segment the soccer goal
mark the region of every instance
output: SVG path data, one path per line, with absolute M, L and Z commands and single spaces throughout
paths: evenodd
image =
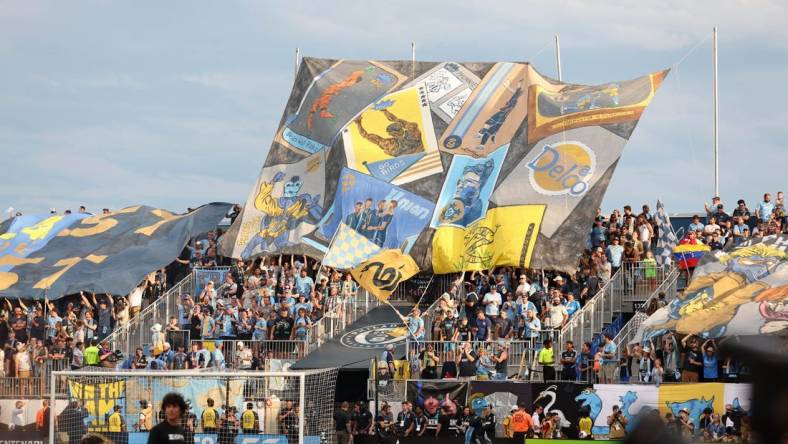
M 261 372 L 135 371 L 65 371 L 52 373 L 50 404 L 50 442 L 75 444 L 87 433 L 101 434 L 116 444 L 146 444 L 150 428 L 165 420 L 160 401 L 167 393 L 178 392 L 187 401 L 188 409 L 182 420 L 187 442 L 202 444 L 318 444 L 331 442 L 332 419 L 337 368 L 314 371 Z

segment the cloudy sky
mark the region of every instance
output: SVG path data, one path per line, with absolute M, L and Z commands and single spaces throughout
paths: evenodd
M 290 90 L 296 46 L 308 57 L 383 59 L 410 58 L 410 41 L 416 41 L 418 59 L 469 61 L 529 60 L 544 74 L 554 76 L 553 34 L 560 34 L 564 81 L 590 84 L 627 79 L 668 67 L 674 68 L 628 144 L 606 197 L 605 208 L 664 199 L 670 212 L 698 210 L 712 195 L 712 113 L 711 28 L 720 28 L 721 195 L 728 204 L 743 196 L 752 206 L 764 191 L 775 192 L 785 186 L 788 91 L 780 84 L 788 78 L 788 4 L 782 1 L 543 1 L 404 1 L 259 2 L 235 1 L 208 2 L 0 1 L 0 212 L 11 206 L 29 213 L 49 209 L 118 207 L 141 203 L 178 211 L 210 201 L 244 201 L 261 166 Z

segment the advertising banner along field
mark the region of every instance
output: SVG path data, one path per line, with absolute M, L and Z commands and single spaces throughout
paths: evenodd
M 249 195 L 243 214 L 229 231 L 222 248 L 225 256 L 249 258 L 268 253 L 308 254 L 320 258 L 329 255 L 331 264 L 351 269 L 382 249 L 396 248 L 412 256 L 420 269 L 442 273 L 487 269 L 501 265 L 568 270 L 574 269 L 577 245 L 582 245 L 627 141 L 669 71 L 663 70 L 630 80 L 591 85 L 566 84 L 542 75 L 530 64 L 511 62 L 487 63 L 334 60 L 305 58 L 302 62 L 288 102 L 258 180 Z M 339 250 L 330 246 L 337 236 L 341 237 Z

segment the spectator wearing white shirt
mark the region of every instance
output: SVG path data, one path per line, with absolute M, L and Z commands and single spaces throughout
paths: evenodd
M 518 285 L 515 291 L 515 300 L 527 299 L 530 294 L 531 286 L 527 279 L 526 275 L 520 275 Z
M 717 220 L 716 216 L 712 216 L 709 218 L 709 222 L 703 229 L 703 233 L 707 240 L 717 231 L 720 230 L 720 226 L 717 224 Z
M 561 302 L 561 297 L 556 295 L 552 300 L 552 304 L 547 309 L 547 315 L 545 318 L 547 328 L 560 329 L 567 321 L 569 317 L 566 307 Z
M 485 314 L 491 321 L 495 321 L 499 314 L 499 309 L 502 302 L 501 295 L 497 291 L 496 286 L 491 286 L 490 290 L 483 298 L 482 302 L 485 307 Z

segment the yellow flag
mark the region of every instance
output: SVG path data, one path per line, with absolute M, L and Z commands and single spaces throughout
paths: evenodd
M 404 254 L 398 249 L 387 249 L 381 251 L 351 270 L 351 274 L 361 286 L 382 301 L 386 301 L 399 283 L 408 279 L 417 273 L 419 269 L 412 257 Z
M 524 267 L 529 267 L 533 250 L 545 211 L 545 205 L 518 205 L 490 209 L 484 218 L 464 229 L 444 226 L 437 229 L 432 241 L 432 263 L 434 272 L 438 274 L 455 272 L 488 270 L 498 266 L 506 265 Z

